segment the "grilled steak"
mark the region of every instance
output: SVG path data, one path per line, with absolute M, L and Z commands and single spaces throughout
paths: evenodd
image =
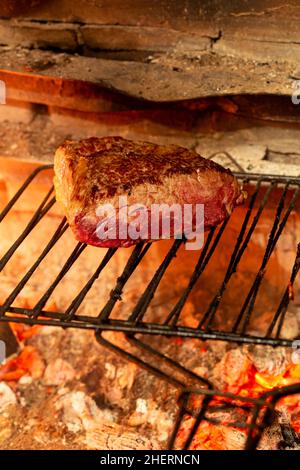
M 174 145 L 164 146 L 146 142 L 134 142 L 118 137 L 99 138 L 93 137 L 82 141 L 67 141 L 57 149 L 54 162 L 56 198 L 62 204 L 70 226 L 78 240 L 96 246 L 108 247 L 121 246 L 130 246 L 142 239 L 151 239 L 150 225 L 151 219 L 150 206 L 154 204 L 181 205 L 188 204 L 193 205 L 204 204 L 204 225 L 205 229 L 220 223 L 230 214 L 235 206 L 243 201 L 243 194 L 236 179 L 230 171 L 190 150 Z M 115 236 L 104 239 L 100 228 L 106 226 L 106 231 L 113 230 L 111 224 L 113 215 L 99 210 L 105 203 L 116 209 L 116 217 L 115 222 L 119 222 L 121 217 L 120 196 L 127 207 L 137 203 L 137 207 L 146 207 L 148 223 L 144 228 L 140 218 L 137 224 L 141 234 L 134 239 L 117 228 Z M 163 215 L 160 216 L 157 238 L 166 238 L 163 223 Z M 172 226 L 174 218 L 171 213 L 171 236 L 179 235 Z M 136 220 L 137 213 L 129 215 L 125 223 Z M 193 219 L 190 225 L 191 231 L 195 224 L 195 212 L 193 208 Z

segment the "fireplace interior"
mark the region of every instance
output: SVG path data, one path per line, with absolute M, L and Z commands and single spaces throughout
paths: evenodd
M 5 84 L 6 100 L 0 107 L 0 337 L 7 346 L 7 357 L 0 366 L 0 449 L 176 449 L 227 450 L 238 449 L 300 449 L 300 287 L 298 273 L 300 265 L 300 106 L 290 99 L 299 75 L 298 29 L 300 10 L 296 2 L 283 3 L 278 0 L 255 2 L 180 2 L 85 1 L 83 6 L 67 0 L 20 2 L 9 0 L 0 5 L 0 80 Z M 55 199 L 53 185 L 53 153 L 65 139 L 79 139 L 91 136 L 120 135 L 130 139 L 183 145 L 233 170 L 248 196 L 244 205 L 236 208 L 228 220 L 206 233 L 202 250 L 186 251 L 182 239 L 137 244 L 135 248 L 103 249 L 76 242 Z

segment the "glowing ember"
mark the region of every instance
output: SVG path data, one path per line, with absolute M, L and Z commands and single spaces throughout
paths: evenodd
M 33 336 L 40 330 L 41 326 L 39 325 L 35 325 L 31 327 L 27 325 L 20 323 L 10 323 L 10 326 L 15 335 L 20 342 L 22 342 L 32 337 Z
M 240 443 L 244 445 L 246 438 L 246 429 L 237 427 L 236 422 L 240 422 L 245 424 L 249 424 L 251 417 L 251 405 L 237 400 L 233 400 L 222 397 L 212 399 L 210 404 L 210 408 L 231 404 L 235 407 L 230 420 L 218 412 L 213 413 L 209 412 L 206 414 L 220 421 L 220 425 L 205 421 L 203 421 L 197 431 L 190 447 L 191 449 L 212 450 L 217 450 L 226 449 L 229 434 L 227 426 L 231 426 L 231 430 L 243 436 L 243 442 Z M 253 364 L 245 360 L 244 367 L 235 378 L 235 381 L 228 380 L 222 392 L 234 393 L 242 397 L 256 398 L 268 391 L 273 389 L 291 385 L 300 381 L 300 364 L 289 364 L 284 373 L 275 376 L 259 373 Z M 299 409 L 300 395 L 292 395 L 280 399 L 277 404 L 277 408 L 284 406 L 291 419 L 291 423 L 296 432 L 300 433 L 300 413 Z M 186 417 L 177 435 L 177 445 L 180 449 L 184 444 L 186 439 L 194 424 L 194 419 L 191 417 Z M 203 395 L 194 395 L 190 398 L 189 405 L 193 410 L 199 410 L 203 399 Z M 250 410 L 246 414 L 237 407 L 243 405 Z M 232 434 L 229 440 L 232 439 Z
M 39 354 L 35 348 L 31 346 L 25 346 L 19 355 L 15 358 L 10 359 L 4 364 L 0 366 L 0 380 L 7 381 L 18 381 L 22 377 L 26 375 L 30 375 L 35 378 L 39 378 L 43 375 L 44 369 L 44 364 Z

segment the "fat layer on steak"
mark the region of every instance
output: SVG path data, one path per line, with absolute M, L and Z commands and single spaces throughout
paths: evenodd
M 107 223 L 107 215 L 99 214 L 99 207 L 105 204 L 111 204 L 116 210 L 116 221 L 118 226 L 120 196 L 126 196 L 128 206 L 135 204 L 147 207 L 148 227 L 150 227 L 151 217 L 150 207 L 154 204 L 179 204 L 204 205 L 204 225 L 205 229 L 218 224 L 228 217 L 235 206 L 243 201 L 242 191 L 236 179 L 230 171 L 212 161 L 205 159 L 195 152 L 175 145 L 158 145 L 146 142 L 133 142 L 120 137 L 91 138 L 79 141 L 67 141 L 56 150 L 54 162 L 56 199 L 62 204 L 69 224 L 78 240 L 91 245 L 105 247 L 130 246 L 141 240 L 122 236 L 117 232 L 115 239 L 107 239 L 99 238 L 99 225 Z M 149 230 L 145 233 L 140 226 L 143 239 L 151 239 L 151 234 Z M 160 219 L 159 238 L 165 238 L 164 229 Z M 171 236 L 177 235 L 171 228 Z

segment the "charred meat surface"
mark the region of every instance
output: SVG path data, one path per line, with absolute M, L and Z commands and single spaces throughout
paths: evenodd
M 70 226 L 78 240 L 96 246 L 106 247 L 131 246 L 142 239 L 147 240 L 153 239 L 150 228 L 154 222 L 150 208 L 154 205 L 163 205 L 170 208 L 175 204 L 182 208 L 186 203 L 192 206 L 192 212 L 190 223 L 190 232 L 195 226 L 196 204 L 204 204 L 204 219 L 202 224 L 205 229 L 218 224 L 228 217 L 235 206 L 243 202 L 243 194 L 237 181 L 230 171 L 212 161 L 205 159 L 195 152 L 175 145 L 161 145 L 145 142 L 133 142 L 120 137 L 91 138 L 79 141 L 67 141 L 57 149 L 54 160 L 56 197 L 63 207 Z M 178 235 L 178 226 L 184 222 L 178 220 L 171 209 L 168 216 L 162 211 L 159 215 L 158 226 L 155 239 L 167 237 L 164 226 L 164 217 L 170 217 L 170 237 Z M 137 229 L 135 238 L 128 233 L 121 232 L 120 218 L 126 225 L 135 221 Z M 107 232 L 112 229 L 112 213 L 109 213 L 108 207 L 114 208 L 114 221 L 116 232 L 108 237 Z M 136 217 L 141 207 L 146 208 L 146 218 Z M 101 230 L 105 226 L 106 239 Z M 185 233 L 189 230 L 185 225 Z M 105 211 L 99 210 L 105 206 Z M 134 211 L 127 210 L 134 207 Z

